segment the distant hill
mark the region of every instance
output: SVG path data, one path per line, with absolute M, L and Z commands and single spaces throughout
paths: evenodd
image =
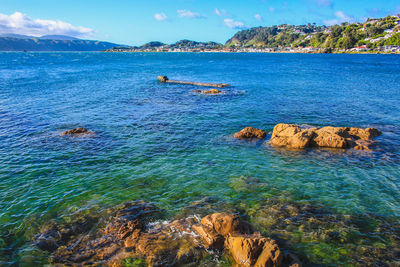
M 147 43 L 139 47 L 142 49 L 148 49 L 160 47 L 165 45 L 164 43 L 156 41 L 152 41 L 152 42 Z
M 161 42 L 156 41 L 150 42 L 138 47 L 137 46 L 127 47 L 122 47 L 120 46 L 111 48 L 106 50 L 106 52 L 162 52 L 170 51 L 183 52 L 187 51 L 198 52 L 214 49 L 215 50 L 219 50 L 223 48 L 222 44 L 214 42 L 200 42 L 188 40 L 180 40 L 173 44 L 165 44 Z
M 58 35 L 45 35 L 40 37 L 39 38 L 39 39 L 48 40 L 80 40 L 79 38 L 71 37 L 72 36 Z
M 58 35 L 49 35 L 40 37 L 36 37 L 13 34 L 5 34 L 0 36 L 0 51 L 69 51 L 100 51 L 108 49 L 119 45 L 113 43 L 89 40 L 83 40 L 76 38 L 68 36 Z
M 4 33 L 6 34 L 0 34 L 0 37 L 5 37 L 16 38 L 23 39 L 36 38 L 35 36 L 31 36 L 18 34 L 8 33 Z
M 330 50 L 339 49 L 348 49 L 360 46 L 365 46 L 372 49 L 384 46 L 400 46 L 400 15 L 395 16 L 389 16 L 379 19 L 369 19 L 363 23 L 345 23 L 328 27 L 326 26 L 318 26 L 314 24 L 300 25 L 299 26 L 286 24 L 267 27 L 258 27 L 240 31 L 225 43 L 227 47 L 256 47 L 267 48 L 290 47 L 312 47 Z

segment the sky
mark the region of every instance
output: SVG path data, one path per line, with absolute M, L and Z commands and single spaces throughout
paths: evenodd
M 166 43 L 173 43 L 182 39 L 187 39 L 199 41 L 213 41 L 224 43 L 238 31 L 247 28 L 261 26 L 268 26 L 282 24 L 302 24 L 313 23 L 331 25 L 343 22 L 360 22 L 373 17 L 382 17 L 400 13 L 400 0 L 394 0 L 223 0 L 149 0 L 143 1 L 131 0 L 0 0 L 0 34 L 9 33 L 38 36 L 60 34 L 86 39 L 100 40 L 129 45 L 141 45 L 150 41 L 160 41 Z

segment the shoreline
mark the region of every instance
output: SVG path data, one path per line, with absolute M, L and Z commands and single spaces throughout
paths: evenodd
M 254 52 L 248 51 L 236 51 L 238 52 L 233 51 L 229 52 L 230 51 L 201 51 L 203 52 L 195 51 L 100 51 L 98 52 L 107 53 L 191 53 L 195 54 L 206 53 L 212 53 L 241 54 L 360 54 L 375 55 L 379 54 L 396 55 L 400 55 L 400 52 L 378 52 L 380 51 L 374 52 L 334 52 L 330 53 L 318 52 L 304 52 L 282 51 L 275 51 L 271 52 L 267 51 L 258 51 Z
M 195 51 L 197 52 L 191 51 L 133 51 L 26 51 L 28 52 L 20 51 L 0 51 L 0 53 L 127 53 L 125 54 L 132 53 L 158 53 L 162 54 L 171 53 L 193 54 L 197 54 L 206 53 L 210 54 L 214 53 L 237 54 L 353 54 L 376 55 L 400 55 L 400 52 L 378 52 L 380 51 L 374 52 L 334 52 L 330 53 L 316 52 L 302 52 L 280 51 L 275 51 L 271 52 L 267 51 L 262 52 L 260 51 L 255 52 L 247 51 L 246 52 L 242 51 L 238 52 L 218 51 L 201 51 L 203 52 Z

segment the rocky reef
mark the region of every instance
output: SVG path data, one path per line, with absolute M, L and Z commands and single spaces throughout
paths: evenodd
M 201 219 L 195 216 L 190 216 L 180 219 L 165 221 L 159 220 L 162 216 L 162 211 L 152 204 L 138 201 L 126 203 L 108 211 L 109 217 L 105 222 L 90 216 L 79 217 L 67 223 L 62 224 L 53 222 L 43 226 L 39 234 L 34 237 L 34 243 L 41 249 L 51 252 L 51 263 L 65 265 L 98 265 L 121 266 L 124 261 L 131 259 L 140 259 L 149 266 L 172 266 L 186 264 L 199 264 L 212 253 L 228 253 L 239 266 L 300 266 L 300 262 L 294 257 L 283 253 L 275 240 L 263 236 L 254 230 L 250 224 L 242 220 L 238 214 L 226 213 L 216 213 L 208 215 Z
M 382 134 L 377 128 L 370 128 L 340 127 L 330 127 L 330 126 L 319 128 L 315 127 L 309 128 L 301 128 L 300 126 L 293 124 L 285 124 L 281 123 L 276 125 L 273 130 L 272 136 L 269 143 L 274 146 L 291 148 L 296 149 L 300 149 L 308 147 L 320 147 L 344 149 L 349 148 L 364 150 L 369 150 L 374 143 L 372 139 Z
M 88 129 L 81 127 L 77 128 L 76 128 L 62 132 L 60 135 L 65 136 L 85 136 L 92 135 L 95 133 L 93 132 L 88 130 Z
M 372 214 L 341 214 L 322 206 L 306 202 L 302 203 L 283 197 L 270 197 L 252 204 L 225 205 L 219 199 L 207 198 L 197 201 L 172 217 L 167 212 L 152 204 L 141 201 L 132 201 L 98 212 L 77 213 L 71 216 L 63 216 L 45 223 L 33 238 L 34 244 L 42 251 L 49 251 L 51 266 L 89 265 L 94 266 L 289 266 L 293 267 L 306 266 L 376 266 L 397 266 L 400 253 L 400 225 L 396 219 L 385 218 Z
M 264 139 L 266 136 L 266 132 L 263 130 L 251 127 L 246 127 L 239 132 L 235 133 L 233 137 L 239 139 Z

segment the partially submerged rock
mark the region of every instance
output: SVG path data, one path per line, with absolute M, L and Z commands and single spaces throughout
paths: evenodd
M 236 234 L 240 233 L 245 234 L 250 234 L 254 232 L 251 225 L 243 221 L 236 215 L 224 213 L 214 213 L 214 214 L 205 216 L 201 221 L 200 224 L 194 225 L 193 228 L 194 232 L 199 235 L 202 240 L 204 247 L 209 248 L 222 248 L 226 237 L 231 234 Z
M 369 150 L 373 143 L 372 139 L 380 135 L 381 133 L 377 128 L 370 128 L 340 127 L 333 127 L 329 126 L 320 128 L 311 128 L 303 129 L 299 126 L 294 124 L 281 124 L 283 123 L 275 125 L 270 142 L 274 146 L 299 149 L 309 147 L 323 147 L 344 149 L 347 148 L 364 149 Z
M 194 93 L 198 93 L 210 95 L 222 94 L 223 92 L 217 89 L 211 89 L 207 90 L 193 90 Z
M 90 131 L 85 128 L 81 127 L 77 128 L 65 131 L 60 134 L 63 136 L 67 135 L 74 136 L 91 135 L 95 133 L 91 131 Z
M 188 263 L 194 264 L 198 263 L 208 255 L 207 249 L 212 249 L 218 253 L 229 252 L 238 264 L 246 266 L 282 266 L 282 253 L 274 240 L 262 237 L 259 233 L 255 234 L 251 225 L 243 221 L 237 214 L 221 213 L 215 213 L 204 217 L 200 220 L 195 216 L 189 216 L 185 218 L 168 222 L 154 221 L 161 212 L 154 205 L 142 202 L 130 202 L 108 212 L 111 217 L 108 223 L 102 223 L 97 219 L 71 221 L 69 225 L 47 227 L 33 239 L 39 248 L 53 252 L 51 263 L 66 265 L 108 265 L 119 266 L 124 259 L 131 258 L 145 259 L 149 266 L 181 265 Z
M 266 136 L 266 132 L 263 130 L 251 127 L 246 127 L 239 132 L 235 133 L 233 137 L 239 139 L 249 139 L 253 138 L 260 139 L 264 139 Z
M 221 84 L 211 83 L 195 82 L 183 81 L 179 81 L 169 80 L 167 76 L 158 76 L 158 81 L 161 83 L 167 83 L 182 84 L 199 86 L 212 87 L 222 88 L 223 87 L 228 87 L 231 85 L 227 84 Z
M 227 247 L 235 260 L 239 265 L 244 266 L 281 266 L 283 257 L 281 252 L 278 246 L 274 240 L 267 238 L 262 237 L 259 233 L 254 235 L 243 235 L 229 236 L 225 242 Z

